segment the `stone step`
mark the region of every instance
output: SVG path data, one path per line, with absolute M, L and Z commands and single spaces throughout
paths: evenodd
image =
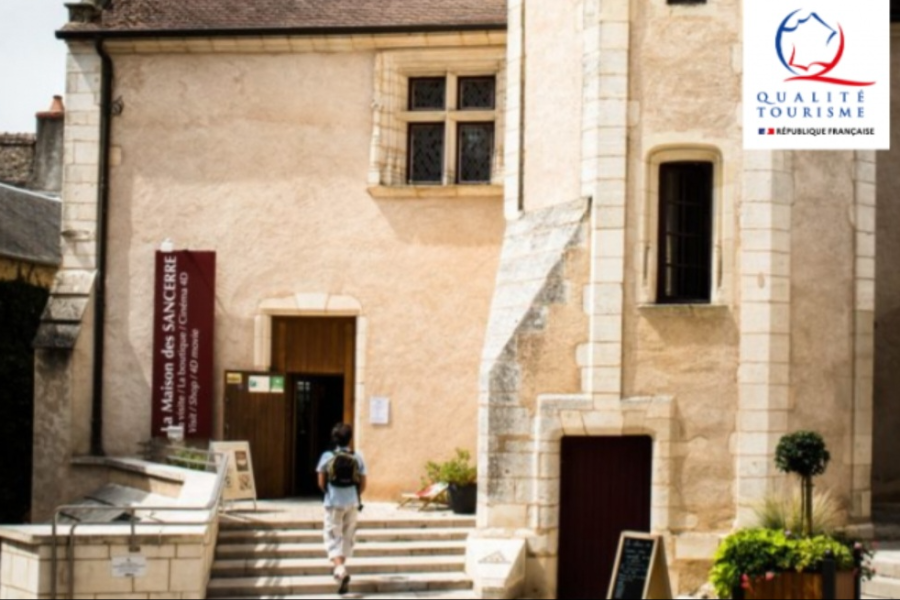
M 207 598 L 220 598 L 306 595 L 316 597 L 336 594 L 336 584 L 332 576 L 308 576 L 306 577 L 259 577 L 237 578 L 215 578 L 210 581 Z M 394 598 L 399 594 L 431 592 L 470 591 L 474 588 L 471 580 L 462 572 L 446 573 L 442 572 L 367 574 L 353 575 L 349 589 L 352 594 L 384 594 Z
M 409 600 L 422 599 L 445 600 L 474 600 L 478 597 L 471 591 L 453 591 L 449 592 L 415 592 L 407 594 L 398 593 L 384 594 L 372 593 L 358 594 L 354 593 L 353 598 L 367 600 Z M 316 595 L 258 596 L 251 598 L 232 597 L 228 600 L 256 600 L 260 599 L 273 600 L 315 600 L 319 599 L 330 600 L 343 600 L 348 597 L 334 594 L 318 594 Z
M 217 578 L 314 576 L 330 576 L 333 568 L 326 558 L 322 557 L 317 559 L 276 559 L 244 560 L 218 560 L 213 563 L 212 576 Z M 465 557 L 441 556 L 423 556 L 418 557 L 383 557 L 352 559 L 352 573 L 363 575 L 405 573 L 403 574 L 461 572 L 465 570 Z
M 354 557 L 421 556 L 432 556 L 436 555 L 455 556 L 464 555 L 466 551 L 466 544 L 464 540 L 456 541 L 380 542 L 361 543 L 356 545 L 354 551 Z M 321 558 L 325 551 L 321 539 L 315 543 L 307 544 L 285 544 L 275 543 L 219 545 L 216 551 L 216 558 L 225 560 L 234 559 L 293 558 Z
M 900 553 L 896 552 L 885 553 L 879 552 L 874 557 L 872 564 L 879 576 L 887 578 L 900 580 Z
M 473 529 L 476 525 L 476 519 L 469 517 L 448 516 L 439 518 L 417 518 L 413 517 L 375 520 L 365 519 L 359 519 L 358 528 L 363 529 L 443 529 L 454 528 Z M 302 519 L 280 520 L 244 520 L 231 517 L 224 517 L 220 523 L 220 531 L 265 530 L 313 530 L 322 528 L 322 519 Z
M 403 529 L 383 528 L 364 528 L 357 531 L 356 540 L 361 543 L 370 542 L 401 542 L 428 541 L 458 541 L 467 539 L 471 529 L 451 528 Z M 232 530 L 220 531 L 218 539 L 220 544 L 229 545 L 244 543 L 270 543 L 303 544 L 322 543 L 322 528 L 320 523 L 318 530 Z
M 862 583 L 862 589 L 863 595 L 876 598 L 900 598 L 900 580 L 891 579 L 886 577 L 876 576 L 870 581 Z

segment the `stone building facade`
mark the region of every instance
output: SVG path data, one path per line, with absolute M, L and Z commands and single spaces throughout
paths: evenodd
M 894 451 L 887 429 L 877 441 L 872 421 L 889 410 L 893 357 L 894 242 L 878 239 L 895 210 L 887 152 L 744 152 L 741 140 L 741 4 L 738 0 L 677 4 L 661 0 L 510 0 L 506 3 L 450 3 L 449 22 L 366 23 L 357 29 L 336 28 L 335 14 L 300 15 L 309 23 L 238 25 L 213 11 L 215 23 L 185 23 L 175 2 L 157 0 L 156 22 L 114 6 L 73 24 L 61 34 L 69 44 L 63 266 L 54 297 L 66 314 L 49 311 L 37 364 L 39 397 L 35 471 L 37 515 L 92 485 L 68 461 L 91 450 L 96 285 L 101 276 L 108 289 L 103 387 L 103 445 L 109 454 L 131 454 L 149 434 L 153 252 L 165 237 L 194 249 L 217 249 L 220 262 L 216 373 L 239 367 L 266 370 L 272 366 L 274 317 L 353 317 L 357 323 L 355 353 L 358 444 L 372 466 L 372 499 L 387 499 L 416 486 L 423 462 L 447 455 L 456 447 L 478 448 L 480 537 L 525 540 L 528 549 L 526 597 L 555 597 L 568 519 L 567 444 L 577 438 L 648 440 L 646 528 L 664 535 L 678 591 L 698 587 L 722 533 L 753 521 L 755 504 L 783 486 L 772 457 L 780 436 L 801 428 L 822 432 L 836 458 L 823 482 L 841 503 L 846 524 L 860 534 L 871 530 L 874 457 Z M 661 198 L 671 169 L 688 164 L 709 181 L 709 293 L 695 302 L 665 302 Z M 468 119 L 495 124 L 488 182 L 456 186 L 450 150 L 439 185 L 409 185 L 409 127 L 437 119 L 453 132 Z M 442 78 L 453 91 L 462 77 L 488 77 L 496 81 L 496 109 L 466 115 L 455 104 L 420 119 L 407 105 L 412 78 Z M 101 137 L 103 62 L 94 39 L 99 36 L 114 68 L 110 146 Z M 98 189 L 104 160 L 109 160 L 110 228 L 98 237 Z M 391 397 L 395 414 L 388 428 L 369 425 L 368 397 Z M 109 244 L 109 269 L 98 276 L 98 244 Z M 595 509 L 597 526 L 611 528 L 616 515 Z M 611 479 L 609 463 L 599 457 L 595 479 Z M 886 464 L 880 482 L 886 491 L 897 478 Z M 368 2 L 358 2 L 360 19 L 375 19 Z M 224 434 L 221 403 L 215 407 L 218 437 Z

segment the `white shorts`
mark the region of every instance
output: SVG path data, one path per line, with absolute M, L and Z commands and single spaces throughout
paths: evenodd
M 325 508 L 324 531 L 324 540 L 329 559 L 342 558 L 348 559 L 352 557 L 358 514 L 358 506 Z

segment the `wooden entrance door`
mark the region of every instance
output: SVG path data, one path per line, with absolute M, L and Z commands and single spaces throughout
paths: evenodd
M 562 444 L 562 465 L 558 599 L 604 598 L 607 594 L 621 531 L 649 532 L 651 523 L 652 438 L 640 437 L 564 438 Z
M 330 431 L 338 422 L 353 423 L 355 411 L 354 395 L 355 387 L 356 319 L 351 317 L 330 318 L 308 317 L 278 317 L 273 319 L 272 369 L 289 373 L 292 390 L 292 411 L 288 417 L 291 429 L 291 440 L 286 449 L 289 454 L 291 495 L 305 496 L 318 494 L 315 470 L 320 455 L 330 444 Z
M 225 414 L 225 439 L 233 441 L 248 441 L 250 445 L 258 498 L 263 499 L 283 498 L 289 494 L 289 458 L 285 451 L 292 432 L 287 418 L 290 408 L 284 376 L 271 373 L 231 372 L 226 373 Z M 282 382 L 273 387 L 273 380 Z
M 343 410 L 344 422 L 353 423 L 354 413 L 356 319 L 351 317 L 330 318 L 294 317 L 273 318 L 272 365 L 273 370 L 294 375 L 315 376 L 340 376 L 344 377 Z

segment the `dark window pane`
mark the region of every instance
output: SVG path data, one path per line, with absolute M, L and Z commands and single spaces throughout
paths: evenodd
M 496 81 L 494 77 L 470 77 L 470 78 L 459 78 L 459 100 L 458 105 L 460 110 L 493 110 L 495 107 L 495 97 Z
M 458 131 L 459 135 L 458 144 L 459 153 L 458 174 L 458 182 L 463 183 L 490 183 L 494 137 L 494 123 L 477 123 L 475 124 L 460 124 Z
M 430 123 L 428 124 L 410 124 L 409 129 L 409 179 L 411 183 L 442 183 L 444 155 L 444 135 L 445 127 L 443 123 Z
M 712 163 L 696 162 L 677 162 L 660 165 L 659 250 L 659 262 L 658 303 L 708 303 L 711 299 L 712 276 L 713 168 Z
M 409 110 L 444 110 L 446 105 L 446 78 L 414 78 L 409 80 Z

